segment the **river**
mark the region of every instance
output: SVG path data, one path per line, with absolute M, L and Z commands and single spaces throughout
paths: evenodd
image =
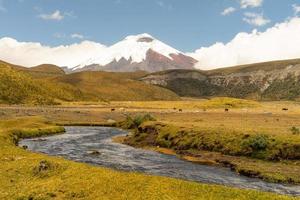
M 27 145 L 29 150 L 56 156 L 60 156 L 73 161 L 82 162 L 124 171 L 132 171 L 187 180 L 205 183 L 217 184 L 236 187 L 240 188 L 253 189 L 297 196 L 300 196 L 300 186 L 269 183 L 259 179 L 242 176 L 239 175 L 229 169 L 220 167 L 202 165 L 186 161 L 179 159 L 175 156 L 162 154 L 155 152 L 141 149 L 137 149 L 129 146 L 112 142 L 112 137 L 127 134 L 127 132 L 116 128 L 98 127 L 66 127 L 66 134 L 22 140 L 19 144 L 20 146 Z M 92 154 L 93 151 L 97 153 Z

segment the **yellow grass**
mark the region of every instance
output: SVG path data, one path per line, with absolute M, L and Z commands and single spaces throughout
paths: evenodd
M 41 154 L 31 153 L 15 146 L 11 138 L 14 131 L 19 130 L 19 133 L 27 133 L 23 136 L 34 136 L 46 130 L 50 135 L 52 129 L 55 133 L 60 128 L 47 123 L 45 120 L 35 117 L 33 118 L 21 118 L 14 120 L 5 120 L 0 122 L 0 142 L 1 146 L 0 153 L 0 199 L 6 200 L 17 199 L 175 199 L 231 199 L 245 200 L 248 199 L 297 199 L 290 197 L 255 191 L 235 189 L 221 186 L 202 184 L 162 177 L 145 175 L 137 173 L 132 173 L 120 172 L 108 169 L 77 163 L 59 158 L 51 157 Z M 47 163 L 47 168 L 42 170 L 38 170 L 41 163 Z

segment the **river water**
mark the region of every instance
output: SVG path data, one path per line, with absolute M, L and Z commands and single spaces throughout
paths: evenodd
M 175 156 L 162 154 L 155 152 L 135 148 L 125 145 L 112 142 L 111 138 L 115 136 L 127 134 L 126 131 L 114 128 L 100 127 L 66 127 L 66 133 L 61 135 L 57 135 L 32 139 L 25 139 L 20 142 L 19 146 L 27 145 L 29 150 L 56 156 L 61 156 L 67 159 L 80 162 L 89 163 L 95 165 L 107 167 L 118 170 L 139 172 L 156 175 L 178 178 L 186 180 L 230 186 L 241 188 L 253 189 L 291 195 L 300 196 L 300 186 L 296 186 L 270 183 L 258 179 L 241 176 L 233 172 L 226 168 L 202 165 L 186 161 L 179 159 Z M 92 151 L 97 151 L 97 154 L 91 154 Z

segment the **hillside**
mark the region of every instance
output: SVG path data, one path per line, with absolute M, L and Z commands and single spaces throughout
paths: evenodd
M 146 75 L 146 73 L 142 71 L 131 73 L 119 73 L 97 72 L 82 72 L 66 75 L 61 68 L 51 65 L 42 65 L 30 68 L 10 64 L 4 62 L 0 62 L 0 103 L 15 104 L 56 104 L 65 101 L 109 101 L 114 100 L 118 101 L 127 100 L 178 100 L 179 98 L 176 94 L 166 89 L 160 87 L 149 85 L 137 80 L 138 79 Z
M 61 68 L 55 65 L 47 64 L 42 64 L 44 65 L 39 65 L 34 67 L 28 68 L 24 71 L 28 73 L 35 78 L 39 78 L 52 77 L 61 76 L 65 74 L 64 70 Z
M 32 78 L 31 76 L 8 65 L 2 64 L 0 62 L 0 103 L 11 104 L 56 104 L 62 101 L 73 101 L 77 100 L 82 99 L 82 95 L 79 90 L 69 85 L 63 84 L 56 84 L 43 80 L 37 80 Z
M 53 65 L 41 65 L 30 68 L 14 65 L 0 61 L 1 69 L 1 103 L 30 103 L 39 104 L 50 103 L 65 101 L 124 101 L 147 100 L 179 100 L 178 96 L 189 97 L 206 97 L 223 96 L 261 100 L 298 100 L 300 96 L 300 59 L 289 60 L 269 62 L 238 66 L 208 71 L 181 69 L 175 69 L 148 74 L 144 71 L 130 72 L 94 72 L 88 71 L 69 74 L 65 74 L 61 68 Z
M 162 86 L 171 90 L 181 96 L 198 97 L 221 96 L 225 96 L 241 98 L 246 98 L 262 100 L 280 100 L 284 99 L 289 100 L 294 100 L 300 98 L 300 59 L 293 60 L 290 60 L 267 62 L 226 68 L 208 71 L 192 70 L 171 70 L 150 74 L 142 78 L 143 81 L 150 84 Z
M 300 64 L 300 59 L 292 59 L 290 60 L 281 60 L 268 62 L 256 63 L 244 65 L 234 66 L 233 67 L 221 68 L 213 70 L 207 71 L 208 74 L 214 75 L 238 73 L 243 73 L 257 71 L 261 70 L 266 72 L 276 70 L 283 70 L 288 66 L 292 66 Z
M 111 101 L 113 100 L 117 101 L 126 100 L 176 100 L 180 98 L 174 93 L 166 89 L 159 87 L 150 85 L 134 79 L 137 79 L 141 77 L 146 74 L 144 72 L 126 73 L 100 72 L 77 72 L 79 73 L 68 74 L 68 75 L 52 78 L 51 81 L 55 82 L 59 82 L 69 84 L 77 88 L 86 94 L 90 100 L 100 99 L 105 100 Z
M 40 65 L 32 67 L 25 67 L 5 62 L 0 60 L 0 64 L 8 66 L 15 70 L 27 73 L 28 74 L 34 78 L 39 78 L 52 77 L 64 75 L 65 73 L 63 69 L 55 65 L 47 64 Z

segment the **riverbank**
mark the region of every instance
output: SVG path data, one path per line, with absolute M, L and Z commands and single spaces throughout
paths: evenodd
M 296 135 L 285 137 L 273 135 L 262 135 L 253 133 L 245 134 L 232 130 L 223 129 L 219 130 L 213 128 L 209 130 L 200 128 L 195 126 L 191 129 L 183 125 L 180 127 L 155 121 L 149 121 L 143 123 L 137 127 L 133 133 L 124 138 L 117 140 L 125 144 L 140 148 L 151 149 L 163 153 L 176 155 L 181 158 L 190 161 L 202 164 L 228 167 L 232 170 L 242 175 L 255 178 L 260 178 L 266 181 L 278 183 L 285 183 L 300 184 L 300 175 L 299 150 L 298 152 L 300 136 Z M 124 122 L 125 126 L 129 122 Z
M 21 118 L 13 120 L 1 120 L 0 125 L 0 171 L 5 173 L 0 173 L 0 199 L 103 199 L 193 199 L 272 199 L 298 199 L 295 198 L 256 191 L 231 188 L 221 186 L 202 184 L 168 178 L 131 173 L 119 172 L 112 170 L 69 161 L 59 158 L 29 152 L 15 145 L 15 137 L 33 137 L 48 134 L 53 134 L 63 130 L 60 126 L 56 126 L 41 118 L 36 117 L 32 118 Z
M 202 165 L 182 160 L 172 155 L 165 155 L 157 152 L 136 148 L 126 145 L 113 142 L 111 138 L 120 135 L 125 135 L 129 132 L 118 128 L 104 127 L 70 126 L 72 127 L 65 127 L 66 131 L 64 134 L 54 135 L 49 137 L 31 138 L 20 141 L 19 146 L 27 146 L 29 151 L 36 152 L 41 152 L 53 156 L 59 156 L 68 160 L 72 160 L 77 162 L 86 163 L 102 167 L 106 167 L 113 170 L 119 170 L 129 172 L 137 172 L 157 176 L 162 176 L 186 180 L 187 181 L 193 181 L 204 184 L 214 184 L 243 189 L 252 189 L 280 194 L 284 194 L 294 196 L 300 196 L 300 186 L 281 184 L 269 183 L 262 180 L 250 178 L 236 174 L 236 173 L 222 167 Z

